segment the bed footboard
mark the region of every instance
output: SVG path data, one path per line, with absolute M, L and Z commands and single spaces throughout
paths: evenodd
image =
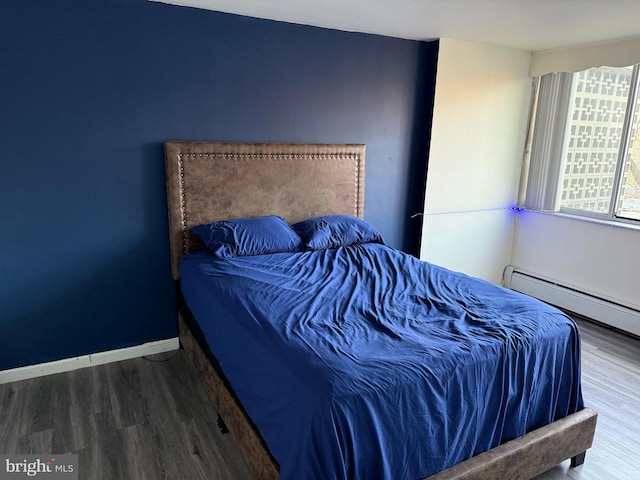
M 524 436 L 501 445 L 428 478 L 428 480 L 493 480 L 499 478 L 508 478 L 514 480 L 528 480 L 548 470 L 565 460 L 571 457 L 571 467 L 577 466 L 584 462 L 586 450 L 591 447 L 596 427 L 597 413 L 588 408 L 582 410 L 546 426 L 540 428 Z

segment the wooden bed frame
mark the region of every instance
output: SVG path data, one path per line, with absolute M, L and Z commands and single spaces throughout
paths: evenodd
M 202 248 L 200 241 L 190 233 L 190 228 L 198 224 L 226 219 L 274 214 L 282 216 L 292 223 L 319 215 L 342 213 L 363 217 L 365 145 L 255 144 L 205 142 L 166 142 L 165 149 L 170 238 L 173 279 L 179 282 L 178 260 L 185 254 Z M 598 413 L 586 408 L 578 412 L 470 459 L 430 477 L 429 480 L 493 480 L 499 478 L 530 479 L 569 458 L 572 467 L 583 464 L 586 450 L 591 447 Z M 186 319 L 191 313 L 183 308 L 179 316 L 179 333 L 182 346 L 198 372 L 205 388 L 226 428 L 237 443 L 256 480 L 274 480 L 278 478 L 279 467 L 231 388 L 206 347 L 197 340 L 197 332 L 189 326 Z

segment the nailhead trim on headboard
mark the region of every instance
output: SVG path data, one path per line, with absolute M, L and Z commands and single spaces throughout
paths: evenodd
M 345 155 L 331 154 L 247 154 L 225 153 L 205 153 L 191 154 L 187 153 L 185 154 L 179 154 L 180 174 L 181 178 L 182 226 L 183 248 L 183 254 L 188 253 L 188 231 L 189 231 L 187 215 L 184 173 L 184 158 L 206 157 L 231 159 L 235 161 L 239 161 L 245 159 L 256 160 L 254 159 L 284 160 L 293 158 L 298 159 L 306 159 L 324 161 L 336 161 L 346 159 L 350 161 L 354 161 L 354 172 L 355 184 L 354 199 L 355 201 L 353 211 L 354 216 L 358 215 L 360 203 L 358 194 L 360 182 L 359 174 L 360 172 L 360 155 L 352 154 Z

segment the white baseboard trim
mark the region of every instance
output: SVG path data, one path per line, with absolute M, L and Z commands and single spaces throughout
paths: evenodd
M 82 368 L 141 357 L 176 350 L 179 348 L 179 337 L 145 343 L 140 345 L 64 359 L 61 360 L 0 371 L 0 384 L 23 380 L 48 375 L 70 371 Z

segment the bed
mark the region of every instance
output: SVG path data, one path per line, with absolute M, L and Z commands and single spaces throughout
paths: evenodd
M 172 270 L 182 301 L 179 316 L 180 343 L 195 366 L 219 416 L 221 429 L 233 436 L 256 479 L 331 478 L 529 479 L 569 458 L 573 467 L 582 464 L 595 432 L 597 413 L 583 406 L 580 385 L 579 331 L 572 321 L 558 311 L 513 292 L 422 262 L 388 247 L 373 232 L 358 236 L 358 242 L 310 248 L 311 242 L 286 251 L 215 258 L 192 227 L 226 220 L 278 216 L 293 224 L 317 217 L 356 221 L 363 218 L 365 147 L 361 145 L 253 144 L 202 142 L 167 142 L 165 148 Z M 452 317 L 434 326 L 444 311 Z M 535 311 L 536 320 L 523 320 L 529 311 Z M 452 340 L 452 330 L 460 332 L 462 340 Z

